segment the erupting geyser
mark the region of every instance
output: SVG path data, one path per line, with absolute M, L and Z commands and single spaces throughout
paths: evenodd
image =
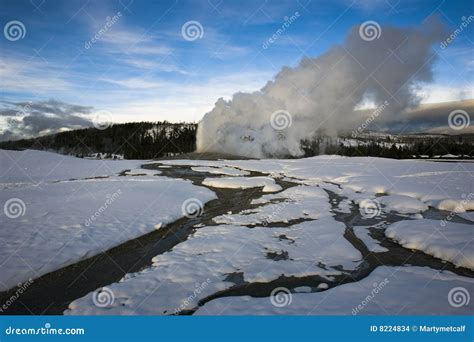
M 314 138 L 317 131 L 323 130 L 328 134 L 335 134 L 339 131 L 352 129 L 365 119 L 354 108 L 364 100 L 368 100 L 378 106 L 388 102 L 383 111 L 383 117 L 397 115 L 409 107 L 417 105 L 420 100 L 414 90 L 420 83 L 432 81 L 432 66 L 435 60 L 435 54 L 432 48 L 433 44 L 442 39 L 444 31 L 440 21 L 431 18 L 418 28 L 372 27 L 376 35 L 368 38 L 359 26 L 352 28 L 347 36 L 344 44 L 334 46 L 321 56 L 314 58 L 304 58 L 296 68 L 285 67 L 260 90 L 252 93 L 236 93 L 230 101 L 219 99 L 211 112 L 207 113 L 199 124 L 197 135 L 197 151 L 202 152 L 222 152 L 258 158 L 270 157 L 297 156 L 302 155 L 301 140 Z

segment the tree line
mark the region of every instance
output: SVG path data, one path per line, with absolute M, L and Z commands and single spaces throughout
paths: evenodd
M 25 139 L 14 141 L 0 142 L 0 148 L 7 149 L 33 149 L 48 150 L 80 157 L 89 157 L 94 154 L 100 153 L 99 158 L 114 158 L 118 156 L 128 159 L 152 159 L 193 152 L 196 148 L 196 138 L 197 124 L 191 123 L 172 123 L 164 122 L 149 122 L 114 124 L 102 130 L 94 128 L 88 128 L 58 133 L 31 139 Z M 450 154 L 466 158 L 474 158 L 474 134 L 467 134 L 454 136 L 444 135 L 425 135 L 421 134 L 393 136 L 388 135 L 366 134 L 355 139 L 348 136 L 342 136 L 338 138 L 321 135 L 312 139 L 301 140 L 301 146 L 305 158 L 322 154 L 336 154 L 346 156 L 370 156 L 400 159 L 419 158 L 428 158 Z
M 14 141 L 0 142 L 0 148 L 7 149 L 31 149 L 50 150 L 62 153 L 83 157 L 96 153 L 102 153 L 108 155 L 122 155 L 126 159 L 150 159 L 194 151 L 196 147 L 196 136 L 197 124 L 189 123 L 171 123 L 165 122 L 150 122 L 115 124 L 102 130 L 94 128 L 88 128 L 58 133 L 31 139 L 25 139 Z

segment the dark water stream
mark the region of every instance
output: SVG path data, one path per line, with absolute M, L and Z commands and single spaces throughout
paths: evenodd
M 251 189 L 211 189 L 217 194 L 218 198 L 207 203 L 201 216 L 194 218 L 182 218 L 158 230 L 122 244 L 95 256 L 43 276 L 35 280 L 2 314 L 62 314 L 71 302 L 99 288 L 118 281 L 126 274 L 139 271 L 151 265 L 153 257 L 166 252 L 187 239 L 198 228 L 194 226 L 214 225 L 213 218 L 231 211 L 236 213 L 246 209 L 252 209 L 260 206 L 251 204 L 252 200 L 262 196 L 261 187 Z M 353 271 L 341 270 L 342 274 L 334 277 L 329 281 L 318 276 L 298 277 L 282 277 L 266 283 L 246 283 L 241 273 L 228 274 L 227 280 L 236 284 L 230 288 L 203 299 L 199 302 L 200 306 L 213 299 L 226 296 L 237 296 L 246 295 L 258 297 L 269 296 L 274 288 L 282 286 L 294 291 L 295 287 L 308 286 L 316 293 L 319 283 L 326 283 L 330 288 L 346 283 L 358 281 L 369 275 L 379 265 L 397 266 L 406 265 L 426 266 L 440 270 L 448 270 L 463 276 L 474 277 L 474 272 L 468 269 L 457 268 L 452 264 L 430 256 L 422 252 L 409 250 L 386 238 L 382 226 L 409 218 L 397 215 L 390 214 L 371 220 L 363 219 L 357 207 L 353 207 L 350 213 L 337 212 L 337 205 L 343 198 L 331 191 L 327 190 L 335 219 L 347 225 L 344 236 L 363 256 L 359 267 Z M 170 168 L 159 168 L 163 176 L 186 179 L 199 186 L 206 177 L 216 177 L 216 175 L 192 171 L 189 166 L 174 166 Z M 371 236 L 389 251 L 380 253 L 370 252 L 366 246 L 354 233 L 353 226 L 374 226 L 370 231 Z M 282 228 L 281 239 L 287 238 L 283 228 L 308 220 L 303 219 L 293 222 L 270 224 L 274 228 Z M 7 292 L 0 293 L 0 303 L 4 303 L 16 293 L 15 288 Z M 423 216 L 442 219 L 446 214 L 431 209 Z M 275 180 L 284 189 L 298 185 L 289 181 Z M 279 255 L 266 255 L 276 261 L 285 259 L 285 254 L 283 250 Z M 145 165 L 146 168 L 156 169 L 158 164 Z M 196 308 L 180 314 L 192 314 Z M 261 176 L 262 174 L 252 172 L 251 176 Z M 315 219 L 314 224 L 319 224 Z

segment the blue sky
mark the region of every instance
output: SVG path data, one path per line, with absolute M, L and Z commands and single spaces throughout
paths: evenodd
M 212 0 L 193 1 L 113 0 L 108 1 L 0 0 L 0 16 L 2 27 L 14 20 L 20 21 L 27 30 L 24 38 L 12 41 L 0 36 L 0 77 L 1 101 L 6 102 L 41 101 L 54 100 L 111 112 L 115 122 L 157 120 L 198 122 L 219 97 L 229 98 L 234 92 L 258 90 L 284 66 L 295 66 L 304 57 L 315 57 L 335 44 L 341 43 L 350 28 L 371 19 L 381 25 L 418 26 L 430 15 L 438 15 L 452 33 L 462 22 L 462 17 L 473 15 L 474 1 L 400 1 L 394 0 L 348 1 L 344 0 L 322 1 L 299 0 L 295 1 L 246 1 Z M 474 21 L 445 49 L 435 46 L 439 57 L 435 67 L 435 81 L 422 89 L 426 102 L 437 102 L 474 97 L 472 86 L 474 63 L 472 58 Z M 191 41 L 182 36 L 182 26 L 189 21 L 197 21 L 203 29 L 201 38 Z M 287 17 L 294 16 L 297 11 L 298 16 L 276 40 L 265 49 L 262 45 L 281 27 Z M 106 25 L 108 19 L 113 21 L 104 34 L 100 33 Z M 100 39 L 90 43 L 96 34 Z

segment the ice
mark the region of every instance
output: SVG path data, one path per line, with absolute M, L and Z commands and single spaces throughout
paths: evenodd
M 440 221 L 425 219 L 413 221 L 402 221 L 394 223 L 385 230 L 385 235 L 397 241 L 406 248 L 420 250 L 437 258 L 452 262 L 454 265 L 471 269 L 474 269 L 474 225 L 456 223 L 448 221 Z
M 208 167 L 204 166 L 202 167 L 191 167 L 192 170 L 198 172 L 204 172 L 214 174 L 218 174 L 234 176 L 245 176 L 250 174 L 249 172 L 229 167 Z
M 65 157 L 49 153 L 34 151 L 17 152 L 1 151 L 3 157 L 1 166 L 7 173 L 6 182 L 21 181 L 22 186 L 7 186 L 2 182 L 3 189 L 0 193 L 0 202 L 4 208 L 0 213 L 1 226 L 0 233 L 0 291 L 6 290 L 30 278 L 36 278 L 94 255 L 159 228 L 183 216 L 182 204 L 187 198 L 196 198 L 204 203 L 217 197 L 210 189 L 193 185 L 190 181 L 154 176 L 149 177 L 129 176 L 112 176 L 123 167 L 128 167 L 138 162 L 100 161 Z M 105 178 L 90 178 L 90 175 L 108 173 L 113 175 Z M 50 181 L 35 183 L 41 180 L 40 172 Z M 28 174 L 19 171 L 19 166 L 28 170 Z M 14 203 L 20 208 L 20 212 L 14 211 Z M 66 180 L 70 178 L 80 178 L 72 181 Z
M 474 210 L 474 201 L 471 199 L 474 198 L 474 194 L 471 192 L 468 199 L 458 200 L 448 199 L 440 200 L 437 206 L 438 209 L 448 211 L 452 211 L 456 213 L 463 213 L 469 210 L 472 211 Z
M 372 292 L 374 282 L 380 283 L 386 278 L 391 281 L 376 298 L 362 309 L 360 313 L 447 313 L 462 313 L 465 308 L 455 309 L 447 304 L 447 294 L 452 287 L 461 285 L 472 289 L 472 280 L 447 272 L 442 273 L 428 268 L 412 267 L 380 267 L 359 282 L 328 288 L 330 278 L 360 266 L 362 256 L 344 237 L 345 225 L 334 219 L 328 194 L 323 189 L 331 191 L 342 197 L 337 210 L 348 213 L 353 205 L 369 199 L 379 201 L 381 211 L 417 215 L 426 211 L 429 206 L 441 208 L 461 206 L 459 216 L 471 207 L 472 199 L 467 194 L 472 193 L 474 165 L 467 163 L 441 163 L 408 160 L 404 161 L 370 157 L 350 158 L 335 156 L 320 156 L 297 160 L 223 160 L 215 161 L 183 160 L 159 161 L 165 165 L 189 165 L 208 168 L 231 168 L 259 172 L 301 184 L 277 193 L 264 195 L 251 203 L 259 207 L 215 217 L 214 222 L 225 225 L 201 227 L 186 241 L 176 246 L 171 251 L 155 257 L 151 268 L 139 273 L 127 275 L 121 282 L 109 285 L 118 300 L 109 308 L 99 308 L 93 305 L 90 294 L 73 302 L 67 314 L 173 314 L 178 309 L 190 310 L 195 308 L 201 299 L 234 286 L 229 275 L 240 275 L 245 282 L 271 282 L 283 275 L 299 277 L 317 275 L 328 279 L 328 283 L 318 284 L 318 293 L 293 293 L 293 304 L 283 309 L 272 307 L 269 298 L 226 297 L 213 300 L 199 309 L 198 314 L 212 313 L 249 314 L 349 314 Z M 247 188 L 251 186 L 264 186 L 275 184 L 271 177 L 236 177 L 207 178 L 202 185 L 229 188 Z M 355 234 L 374 252 L 386 252 L 385 248 L 369 235 L 367 227 L 354 227 Z M 275 223 L 288 222 L 292 220 L 306 220 L 289 227 L 271 227 Z M 197 284 L 209 280 L 208 285 L 196 296 L 192 296 Z M 426 291 L 422 288 L 434 277 L 435 286 Z M 406 221 L 414 227 L 425 220 Z M 257 225 L 250 229 L 243 225 Z M 405 308 L 399 303 L 409 303 Z M 324 303 L 316 308 L 314 304 Z
M 203 185 L 211 187 L 220 188 L 231 188 L 235 189 L 238 188 L 245 189 L 257 187 L 263 187 L 262 192 L 273 192 L 280 191 L 282 188 L 277 184 L 276 184 L 274 179 L 270 177 L 221 177 L 219 178 L 206 178 L 202 183 Z
M 124 174 L 128 176 L 155 176 L 161 174 L 161 171 L 148 169 L 136 168 L 138 169 L 127 170 Z
M 195 284 L 209 278 L 209 283 L 199 296 L 188 302 L 185 309 L 193 309 L 199 300 L 219 290 L 231 287 L 232 283 L 226 280 L 229 274 L 242 273 L 245 282 L 269 282 L 283 275 L 300 277 L 314 275 L 328 277 L 341 274 L 340 266 L 345 270 L 353 270 L 360 264 L 362 256 L 343 236 L 345 229 L 344 225 L 330 217 L 326 217 L 320 220 L 305 222 L 286 228 L 249 228 L 231 225 L 206 227 L 198 229 L 195 234 L 186 241 L 178 245 L 171 251 L 154 258 L 152 267 L 141 273 L 131 275 L 118 283 L 108 286 L 120 300 L 112 307 L 100 308 L 93 305 L 90 294 L 71 303 L 68 314 L 168 314 L 180 307 L 193 291 Z M 288 255 L 275 261 L 268 254 Z
M 467 301 L 466 305 L 461 305 L 464 297 L 455 298 L 455 292 L 467 294 L 474 292 L 474 279 L 460 276 L 447 271 L 439 271 L 426 267 L 395 267 L 381 266 L 376 269 L 367 277 L 355 283 L 344 284 L 324 291 L 310 294 L 302 293 L 292 293 L 290 305 L 279 307 L 273 305 L 269 297 L 258 298 L 247 296 L 218 298 L 207 303 L 198 309 L 195 315 L 360 315 L 471 315 L 474 309 L 472 301 Z
M 75 179 L 87 177 L 101 177 L 113 175 L 127 169 L 133 169 L 138 167 L 146 161 L 140 160 L 98 160 L 84 159 L 48 152 L 32 150 L 18 151 L 0 150 L 0 173 L 2 186 L 6 187 L 16 183 L 37 184 L 43 182 Z
M 377 253 L 382 252 L 386 252 L 389 250 L 386 248 L 381 246 L 379 242 L 370 236 L 368 228 L 371 228 L 369 227 L 364 227 L 361 226 L 357 227 L 353 227 L 354 232 L 357 237 L 365 244 L 369 251 Z
M 377 198 L 384 207 L 384 211 L 391 212 L 397 212 L 402 214 L 406 214 L 419 213 L 428 210 L 428 206 L 424 203 L 415 198 L 403 195 L 387 195 L 389 196 L 384 196 Z
M 223 167 L 233 167 L 246 170 L 271 174 L 279 174 L 289 178 L 298 179 L 307 184 L 320 184 L 324 182 L 329 182 L 339 185 L 345 194 L 368 198 L 376 194 L 389 195 L 402 195 L 418 200 L 426 205 L 442 210 L 455 210 L 461 212 L 474 209 L 473 192 L 474 194 L 474 163 L 453 162 L 445 163 L 420 160 L 399 160 L 371 157 L 344 157 L 332 155 L 324 155 L 310 158 L 287 160 L 283 159 L 199 161 L 193 160 L 176 160 L 159 162 L 170 165 L 185 165 Z M 418 202 L 417 207 L 422 208 Z
M 370 157 L 317 156 L 311 158 L 292 160 L 230 161 L 220 162 L 226 165 L 247 169 L 259 172 L 276 172 L 281 173 L 288 177 L 302 179 L 308 182 L 331 182 L 339 185 L 344 191 L 351 190 L 353 192 L 344 192 L 348 195 L 362 193 L 368 198 L 374 194 L 397 195 L 407 196 L 439 209 L 446 210 L 458 208 L 458 211 L 474 210 L 474 204 L 472 193 L 474 193 L 474 164 L 461 162 L 445 163 L 415 160 L 398 160 Z
M 161 227 L 183 216 L 182 205 L 186 199 L 195 198 L 204 203 L 217 197 L 209 188 L 243 189 L 260 188 L 267 193 L 252 201 L 250 208 L 238 212 L 232 207 L 222 209 L 226 215 L 213 217 L 213 223 L 196 221 L 194 233 L 167 252 L 154 257 L 152 265 L 140 272 L 126 275 L 120 282 L 107 285 L 116 296 L 113 306 L 102 308 L 93 305 L 91 293 L 71 303 L 68 314 L 170 314 L 197 308 L 200 300 L 240 283 L 269 283 L 281 277 L 319 276 L 326 281 L 312 286 L 299 286 L 294 289 L 292 305 L 282 308 L 272 306 L 269 298 L 225 297 L 213 300 L 198 309 L 198 314 L 240 314 L 350 314 L 372 292 L 374 283 L 389 282 L 369 303 L 355 311 L 359 314 L 437 314 L 465 314 L 473 305 L 457 308 L 450 306 L 447 299 L 450 288 L 461 286 L 473 293 L 473 280 L 448 272 L 441 272 L 425 267 L 378 267 L 367 277 L 357 282 L 334 286 L 334 278 L 354 272 L 363 264 L 362 255 L 344 236 L 347 226 L 334 218 L 349 218 L 353 205 L 364 206 L 365 201 L 376 201 L 385 221 L 389 221 L 395 212 L 402 221 L 390 224 L 384 234 L 406 248 L 416 249 L 459 266 L 474 269 L 473 225 L 460 223 L 463 219 L 473 221 L 474 163 L 447 163 L 362 157 L 321 156 L 303 159 L 281 160 L 183 160 L 159 161 L 160 167 L 169 168 L 173 165 L 190 165 L 194 171 L 211 173 L 200 187 L 184 180 L 161 177 L 159 171 L 141 168 L 144 161 L 88 160 L 36 151 L 0 151 L 0 171 L 2 175 L 0 201 L 2 205 L 14 197 L 24 201 L 26 209 L 23 216 L 13 219 L 1 212 L 0 249 L 0 292 L 32 277 L 35 278 L 89 257 Z M 353 233 L 374 253 L 387 252 L 370 234 L 368 228 L 356 226 Z M 429 207 L 448 211 L 444 220 L 427 220 L 421 216 L 440 215 Z M 276 178 L 300 184 L 283 190 L 276 182 Z M 263 176 L 251 177 L 249 171 L 260 172 Z M 419 218 L 410 220 L 400 215 Z
M 215 222 L 221 224 L 255 225 L 260 224 L 266 225 L 277 222 L 288 222 L 292 220 L 305 219 L 316 219 L 330 215 L 330 211 L 331 207 L 328 202 L 328 195 L 324 190 L 317 186 L 296 186 L 285 190 L 276 194 L 264 195 L 260 198 L 252 202 L 252 204 L 267 204 L 253 209 L 245 210 L 237 214 L 230 214 L 218 216 L 212 219 Z M 268 204 L 271 200 L 278 202 Z

